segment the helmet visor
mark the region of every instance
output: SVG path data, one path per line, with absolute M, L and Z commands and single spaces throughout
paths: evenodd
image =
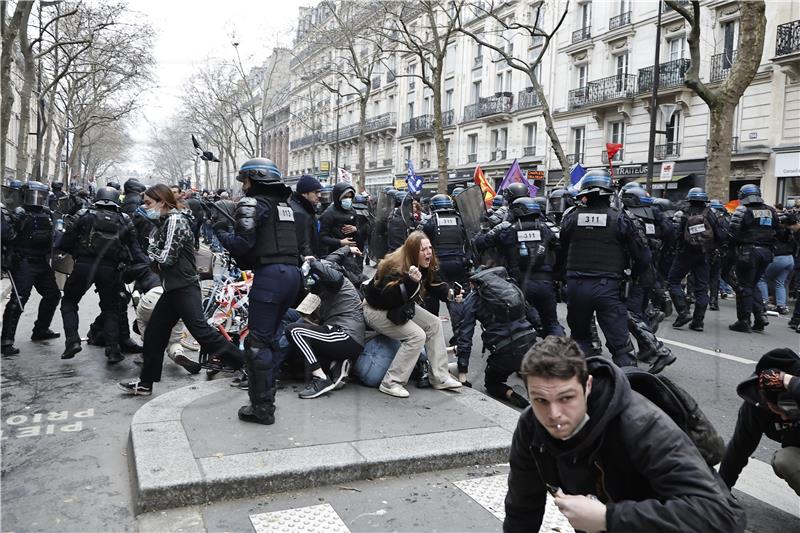
M 46 206 L 49 194 L 47 191 L 29 189 L 25 191 L 25 205 Z
M 563 213 L 566 209 L 566 199 L 564 196 L 548 198 L 548 202 L 547 213 Z

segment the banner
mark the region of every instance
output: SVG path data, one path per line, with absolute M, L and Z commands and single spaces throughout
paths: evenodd
M 492 201 L 496 194 L 486 178 L 479 164 L 477 165 L 475 170 L 473 179 L 475 184 L 479 186 L 483 194 L 484 201 L 487 207 L 491 206 Z
M 620 143 L 606 143 L 606 149 L 608 161 L 611 177 L 614 178 L 613 162 L 613 158 L 622 148 L 624 146 Z
M 503 191 L 510 185 L 513 183 L 522 183 L 527 186 L 531 197 L 535 197 L 538 193 L 538 188 L 527 179 L 520 168 L 518 160 L 516 158 L 506 173 L 500 186 L 498 191 Z
M 342 168 L 338 168 L 337 178 L 337 182 L 345 182 L 351 184 L 353 183 L 353 178 L 352 174 L 348 171 Z
M 570 169 L 570 181 L 571 185 L 576 185 L 582 178 L 586 174 L 586 170 L 579 161 L 573 165 Z

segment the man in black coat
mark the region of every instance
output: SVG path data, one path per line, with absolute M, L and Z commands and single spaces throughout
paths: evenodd
M 551 492 L 558 507 L 577 531 L 673 531 L 744 532 L 746 523 L 745 514 L 721 479 L 707 464 L 691 440 L 665 413 L 632 390 L 622 370 L 606 359 L 597 357 L 584 358 L 577 344 L 568 338 L 549 336 L 532 347 L 523 360 L 521 372 L 525 377 L 532 407 L 523 411 L 512 440 L 504 532 L 538 531 L 544 517 L 547 490 Z
M 298 240 L 302 255 L 320 257 L 322 256 L 316 217 L 316 207 L 319 202 L 319 197 L 322 186 L 317 179 L 309 175 L 303 175 L 299 179 L 289 200 L 289 204 L 294 212 L 295 224 L 298 231 Z
M 344 246 L 356 246 L 357 226 L 353 201 L 355 194 L 355 188 L 347 182 L 340 182 L 333 186 L 332 195 L 332 202 L 320 216 L 320 239 L 323 251 L 326 255 L 335 251 Z
M 772 466 L 777 476 L 783 479 L 800 495 L 800 356 L 788 348 L 770 350 L 760 358 L 754 373 L 737 387 L 737 392 L 744 401 L 740 408 L 734 434 L 727 446 L 719 471 L 724 481 L 730 488 L 734 486 L 742 470 L 748 462 L 750 456 L 756 449 L 763 435 L 781 444 L 782 448 L 776 452 L 772 460 Z

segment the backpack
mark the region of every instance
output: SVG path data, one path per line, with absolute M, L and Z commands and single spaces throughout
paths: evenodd
M 704 460 L 711 467 L 721 462 L 725 449 L 724 441 L 691 395 L 666 377 L 661 375 L 654 375 L 642 369 L 634 367 L 622 367 L 624 372 L 633 390 L 639 393 L 653 403 L 668 415 L 688 436 L 698 449 Z
M 479 271 L 469 279 L 477 288 L 477 292 L 486 310 L 499 322 L 511 322 L 526 317 L 526 302 L 523 292 L 509 276 L 504 267 L 495 267 Z
M 708 208 L 706 208 L 699 214 L 691 215 L 687 217 L 686 223 L 684 229 L 684 239 L 686 243 L 692 246 L 700 247 L 706 252 L 711 251 L 713 246 L 714 236 L 713 230 L 707 219 Z
M 122 220 L 120 216 L 117 212 L 101 209 L 97 210 L 93 210 L 94 220 L 87 239 L 87 247 L 92 253 L 98 257 L 106 257 L 112 259 L 116 259 L 122 247 L 119 233 L 122 226 Z

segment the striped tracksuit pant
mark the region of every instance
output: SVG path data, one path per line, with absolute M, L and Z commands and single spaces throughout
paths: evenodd
M 354 360 L 361 354 L 363 347 L 351 338 L 350 335 L 337 326 L 318 325 L 302 321 L 287 325 L 285 332 L 288 341 L 303 355 L 305 364 L 311 371 L 321 368 L 327 369 L 331 361 L 342 361 L 348 359 Z

